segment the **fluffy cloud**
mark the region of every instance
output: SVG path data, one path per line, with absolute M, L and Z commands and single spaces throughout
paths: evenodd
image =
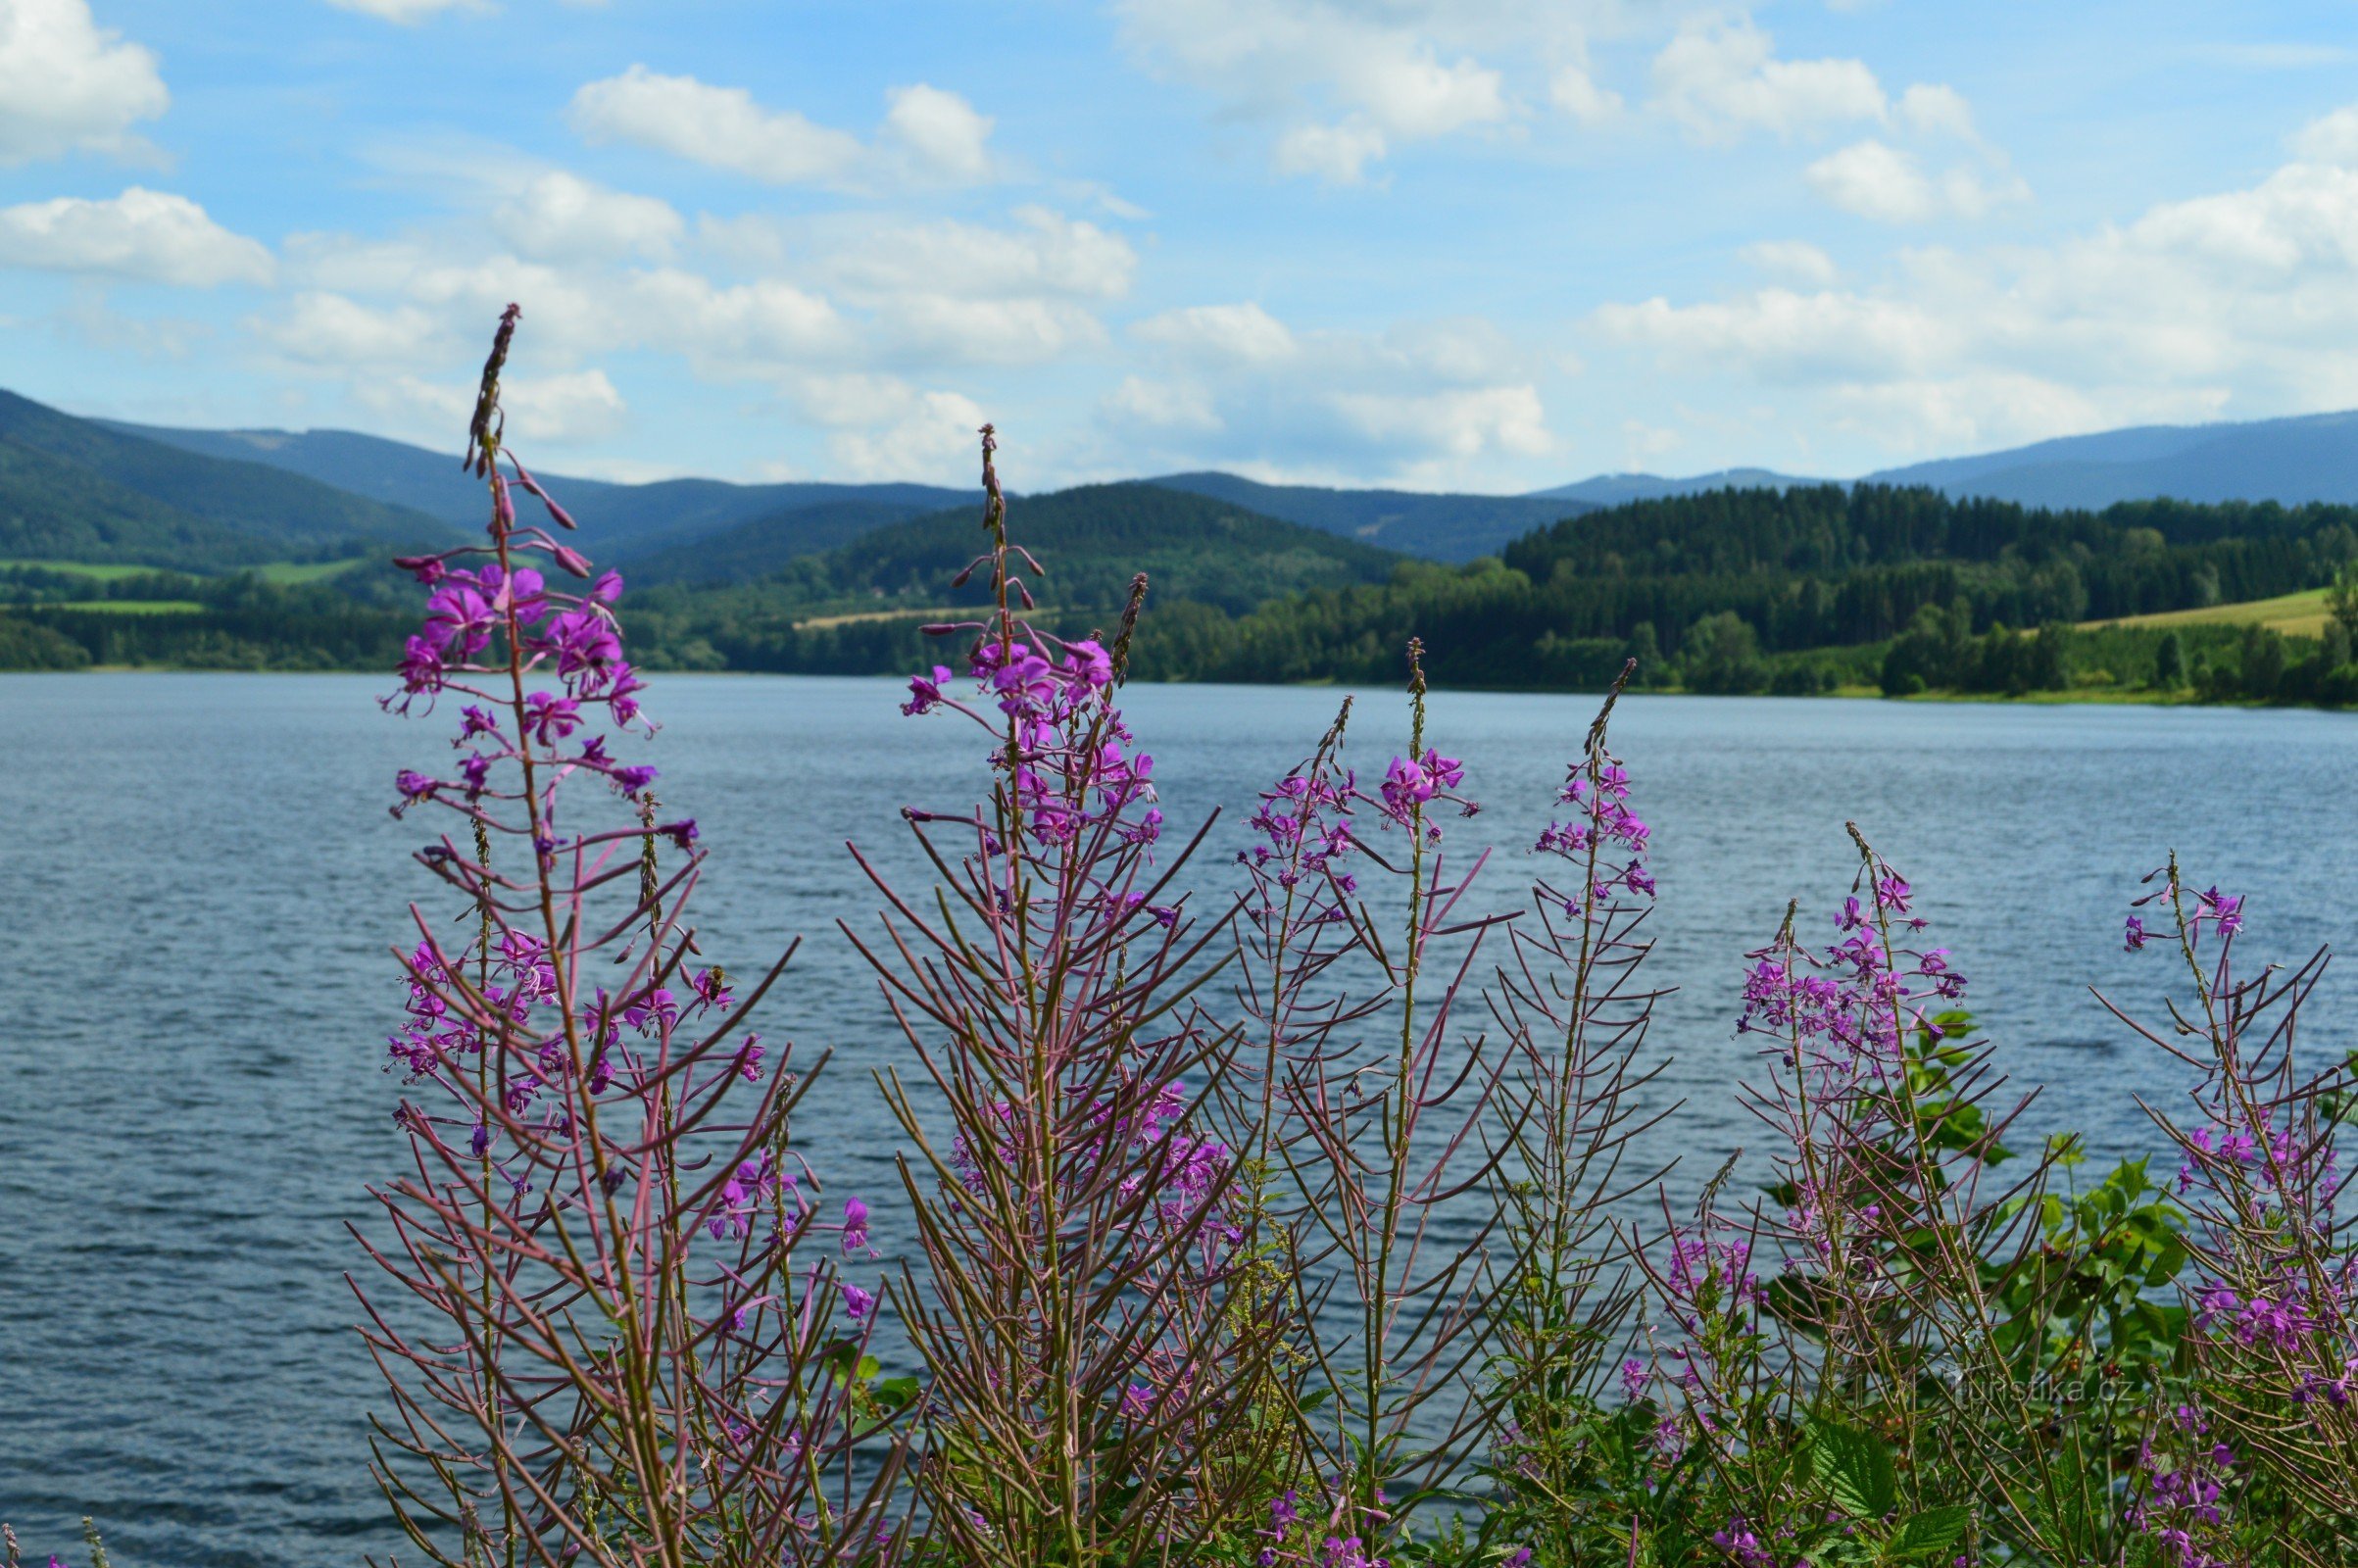
M 875 389 L 891 410 L 862 429 L 838 431 L 826 440 L 835 472 L 847 480 L 923 479 L 946 484 L 972 484 L 977 459 L 977 430 L 987 419 L 981 408 L 965 395 L 948 391 L 915 391 L 894 383 Z
M 1193 306 L 1134 322 L 1131 337 L 1162 359 L 1161 374 L 1129 376 L 1100 405 L 1128 471 L 1158 463 L 1194 466 L 1210 463 L 1270 478 L 1366 482 L 1371 472 L 1418 488 L 1464 482 L 1496 460 L 1543 457 L 1559 452 L 1535 378 L 1546 366 L 1527 348 L 1487 320 L 1470 317 L 1404 322 L 1379 333 L 1343 331 L 1297 332 L 1255 304 Z
M 951 220 L 925 224 L 887 224 L 860 230 L 842 241 L 820 263 L 826 276 L 837 285 L 860 296 L 929 293 L 960 298 L 999 299 L 1038 296 L 1113 299 L 1128 292 L 1136 266 L 1136 253 L 1122 237 L 1087 221 L 1071 220 L 1044 207 L 1024 206 L 1013 211 L 1016 226 L 1004 229 Z
M 1600 337 L 1679 367 L 1730 371 L 1805 396 L 1789 404 L 1824 427 L 1856 431 L 1894 454 L 2034 439 L 2144 419 L 2307 412 L 2358 401 L 2348 345 L 2358 340 L 2358 170 L 2309 160 L 2286 165 L 2252 186 L 2154 206 L 2128 225 L 2105 225 L 2050 246 L 1908 251 L 1896 271 L 1874 287 L 1762 288 L 1722 300 L 1676 304 L 1661 298 L 1601 308 L 1591 320 Z M 2328 150 L 2321 134 L 2298 140 L 2309 151 Z
M 1130 374 L 1104 400 L 1103 409 L 1119 422 L 1169 431 L 1211 432 L 1224 427 L 1209 391 L 1199 384 L 1149 379 Z
M 1363 120 L 1351 120 L 1334 125 L 1308 124 L 1295 126 L 1281 137 L 1272 154 L 1272 165 L 1279 173 L 1316 175 L 1336 184 L 1355 184 L 1364 181 L 1366 165 L 1385 156 L 1389 146 L 1383 131 Z
M 379 310 L 328 291 L 304 291 L 267 317 L 252 318 L 249 328 L 287 358 L 313 366 L 380 368 L 403 365 L 428 366 L 446 362 L 460 347 L 446 313 L 432 313 L 411 305 Z
M 625 402 L 602 369 L 542 376 L 504 376 L 501 403 L 508 415 L 511 433 L 523 442 L 563 445 L 608 439 L 623 427 L 628 414 Z M 465 424 L 474 405 L 476 390 L 472 384 L 435 381 L 406 375 L 364 382 L 356 389 L 362 404 L 402 428 L 437 434 Z
M 775 184 L 816 184 L 852 188 L 912 183 L 972 184 L 995 176 L 988 141 L 994 122 L 958 95 L 923 83 L 892 89 L 883 127 L 872 146 L 850 132 L 818 124 L 797 112 L 763 107 L 744 88 L 712 85 L 691 76 L 662 74 L 636 64 L 621 74 L 586 83 L 575 94 L 568 114 L 575 130 L 593 143 L 629 143 Z
M 889 106 L 882 140 L 900 152 L 917 175 L 959 184 L 983 183 L 993 176 L 993 162 L 987 144 L 995 120 L 979 113 L 961 96 L 921 83 L 888 91 Z
M 1351 184 L 1367 178 L 1368 167 L 1406 143 L 1509 123 L 1530 114 L 1525 99 L 1543 93 L 1553 106 L 1584 124 L 1609 116 L 1619 101 L 1591 76 L 1586 44 L 1592 27 L 1618 16 L 1610 0 L 1117 0 L 1127 42 L 1150 67 L 1215 93 L 1228 117 L 1261 122 L 1273 127 L 1272 158 L 1275 171 Z
M 814 123 L 800 114 L 763 108 L 743 88 L 714 86 L 689 76 L 664 75 L 635 64 L 620 75 L 587 83 L 576 92 L 568 112 L 574 128 L 592 142 L 627 142 L 774 183 L 826 181 L 844 176 L 860 162 L 864 150 L 856 136 Z
M 1447 390 L 1418 396 L 1342 391 L 1334 396 L 1334 406 L 1351 425 L 1374 443 L 1461 459 L 1475 459 L 1493 451 L 1521 456 L 1547 456 L 1557 446 L 1547 425 L 1541 399 L 1532 385 Z
M 1953 166 L 1936 178 L 1927 173 L 1915 156 L 1871 137 L 1842 149 L 1809 165 L 1805 177 L 1821 197 L 1840 209 L 1885 223 L 1914 223 L 1949 216 L 1977 219 L 2002 203 L 2026 199 L 2029 191 L 2020 179 L 2009 176 L 1990 181 L 1964 165 Z
M 1131 331 L 1146 342 L 1167 346 L 1188 358 L 1240 365 L 1265 365 L 1292 358 L 1299 348 L 1291 331 L 1256 304 L 1189 307 L 1151 317 L 1134 324 Z
M 625 256 L 667 257 L 684 230 L 681 218 L 667 203 L 656 198 L 614 191 L 560 170 L 536 175 L 493 212 L 493 229 L 520 255 L 537 260 L 557 261 L 577 257 L 602 259 Z
M 96 24 L 86 0 L 0 0 L 0 166 L 20 164 L 78 150 L 136 155 L 153 154 L 129 127 L 164 113 L 170 99 L 151 51 Z
M 1884 120 L 1890 105 L 1876 74 L 1856 59 L 1780 60 L 1774 56 L 1772 38 L 1745 16 L 1697 19 L 1685 24 L 1652 64 L 1658 105 L 1700 142 L 1730 142 L 1754 129 L 1786 136 L 1830 124 Z
M 2311 122 L 2292 138 L 2291 147 L 2296 156 L 2308 162 L 2358 168 L 2358 103 L 2340 108 Z
M 270 253 L 258 242 L 231 232 L 213 221 L 199 205 L 183 197 L 133 186 L 111 200 L 62 198 L 0 209 L 0 265 L 107 275 L 197 287 L 238 282 L 261 284 L 270 282 L 274 270 Z

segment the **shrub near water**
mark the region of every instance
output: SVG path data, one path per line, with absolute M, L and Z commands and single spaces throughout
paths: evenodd
M 396 706 L 464 698 L 456 776 L 403 773 L 403 805 L 452 808 L 463 825 L 420 857 L 464 896 L 456 928 L 421 919 L 398 1058 L 411 1174 L 382 1190 L 399 1247 L 379 1258 L 444 1328 L 369 1331 L 394 1396 L 379 1474 L 417 1546 L 435 1562 L 1178 1564 L 2299 1563 L 2333 1561 L 2357 1513 L 2349 1247 L 2333 1149 L 2349 1074 L 2296 1063 L 2290 1025 L 2322 962 L 2246 979 L 2231 961 L 2242 906 L 2162 870 L 2126 927 L 2129 946 L 2175 950 L 2192 994 L 2150 1038 L 2197 1074 L 2192 1120 L 2155 1119 L 2183 1159 L 2174 1176 L 2132 1162 L 2089 1180 L 2068 1137 L 2036 1148 L 1903 878 L 1856 833 L 1857 873 L 1824 942 L 1793 911 L 1744 976 L 1740 1038 L 1764 1042 L 1747 1101 L 1776 1148 L 1766 1194 L 1740 1201 L 1722 1171 L 1692 1207 L 1632 1205 L 1665 1174 L 1631 1162 L 1646 1058 L 1647 830 L 1608 742 L 1609 698 L 1567 775 L 1521 911 L 1488 911 L 1447 820 L 1479 808 L 1429 723 L 1412 643 L 1408 748 L 1365 780 L 1347 760 L 1351 709 L 1261 797 L 1246 849 L 1162 817 L 1150 755 L 1116 707 L 1146 583 L 1110 637 L 1061 638 L 1026 618 L 1038 567 L 1012 539 L 984 431 L 983 618 L 930 628 L 958 658 L 913 680 L 904 710 L 972 723 L 987 764 L 978 804 L 904 811 L 941 881 L 920 895 L 886 885 L 880 936 L 860 941 L 909 1049 L 877 1085 L 899 1125 L 913 1253 L 887 1276 L 864 1265 L 872 1200 L 831 1197 L 797 1152 L 789 1113 L 805 1096 L 872 1092 L 764 1055 L 739 998 L 682 919 L 704 855 L 692 822 L 658 822 L 651 768 L 616 752 L 639 701 L 612 610 L 621 586 L 512 507 L 538 488 L 501 444 L 497 393 L 513 313 L 488 367 L 469 455 L 491 495 L 490 544 L 409 564 L 433 589 Z M 913 1363 L 879 1367 L 868 1336 L 888 1316 Z M 1195 857 L 1215 842 L 1238 862 L 1228 887 Z M 529 561 L 586 583 L 560 594 Z
M 488 362 L 467 453 L 492 514 L 486 543 L 405 562 L 430 594 L 389 708 L 458 714 L 448 763 L 398 775 L 396 811 L 447 812 L 418 858 L 450 889 L 400 958 L 408 1007 L 390 1047 L 406 1155 L 379 1186 L 365 1337 L 387 1381 L 375 1471 L 415 1559 L 449 1565 L 1488 1565 L 2096 1564 L 2155 1568 L 2339 1563 L 2358 1525 L 2358 1275 L 2336 1150 L 2353 1075 L 2292 1049 L 2322 960 L 2251 974 L 2235 959 L 2243 904 L 2163 867 L 2127 916 L 2125 945 L 2171 963 L 2182 995 L 2143 1035 L 2190 1077 L 2185 1114 L 2151 1113 L 2176 1166 L 2086 1173 L 2072 1138 L 2037 1139 L 1966 1012 L 1967 984 L 1915 910 L 1917 893 L 1854 827 L 1855 872 L 1830 924 L 1793 909 L 1742 974 L 1738 1038 L 1760 1045 L 1745 1098 L 1768 1143 L 1765 1190 L 1740 1198 L 1726 1169 L 1679 1202 L 1636 1150 L 1677 1110 L 1646 1104 L 1648 830 L 1609 740 L 1610 698 L 1571 762 L 1518 908 L 1488 906 L 1485 857 L 1456 843 L 1477 797 L 1427 710 L 1413 642 L 1406 748 L 1364 775 L 1351 763 L 1351 706 L 1259 800 L 1243 835 L 1161 815 L 1152 756 L 1117 709 L 1146 583 L 1110 636 L 1059 637 L 1027 617 L 1038 567 L 1012 539 L 984 431 L 983 618 L 933 628 L 955 660 L 912 680 L 904 712 L 972 724 L 984 765 L 973 802 L 906 808 L 936 885 L 879 889 L 886 918 L 862 944 L 908 1051 L 871 1086 L 767 1046 L 749 1026 L 786 960 L 748 986 L 706 956 L 685 913 L 707 853 L 692 820 L 663 820 L 612 575 L 564 541 L 570 521 L 506 449 L 498 406 L 513 308 Z M 899 1122 L 909 1255 L 890 1271 L 872 1260 L 875 1195 L 829 1189 L 793 1135 L 808 1098 L 875 1093 Z

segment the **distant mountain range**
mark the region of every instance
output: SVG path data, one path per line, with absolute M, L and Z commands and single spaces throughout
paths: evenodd
M 1827 482 L 1777 473 L 1766 468 L 1731 468 L 1683 478 L 1673 478 L 1645 473 L 1603 474 L 1532 494 L 1531 500 L 1575 501 L 1591 508 L 1607 508 L 1635 502 L 1703 493 L 1718 489 L 1785 488 Z
M 457 456 L 351 431 L 200 430 L 83 419 L 0 391 L 0 560 L 124 562 L 202 569 L 382 552 L 387 546 L 448 543 L 479 526 L 482 488 L 462 472 Z M 2095 508 L 2140 498 L 2358 503 L 2358 412 L 2233 424 L 2138 427 L 1887 469 L 1853 482 L 1916 485 L 2052 508 Z M 978 492 L 923 484 L 737 483 L 693 477 L 630 484 L 552 473 L 544 476 L 609 559 L 649 582 L 748 581 L 900 523 L 976 505 Z M 1215 470 L 1132 480 L 1400 555 L 1462 564 L 1561 519 L 1619 505 L 1722 489 L 1785 488 L 1829 482 L 1756 467 L 1681 477 L 1607 473 L 1522 497 L 1273 485 Z M 1124 487 L 1105 485 L 1090 492 L 1106 500 Z
M 659 575 L 676 577 L 710 569 L 721 561 L 766 561 L 832 548 L 850 522 L 866 516 L 871 527 L 981 500 L 975 492 L 913 484 L 735 483 L 692 478 L 630 484 L 538 473 L 616 560 L 660 559 Z M 1220 472 L 1192 472 L 1144 481 L 1211 498 L 1272 517 L 1407 554 L 1458 563 L 1496 552 L 1516 537 L 1585 509 L 1547 498 L 1446 494 L 1265 484 Z M 351 431 L 201 430 L 97 421 L 120 433 L 216 458 L 265 464 L 472 529 L 484 512 L 482 486 L 464 475 L 457 457 Z M 688 543 L 711 541 L 717 553 L 710 566 L 694 565 Z
M 1730 488 L 1782 488 L 1830 482 L 1931 486 L 1954 497 L 1988 497 L 2036 508 L 2098 510 L 2122 501 L 2167 498 L 2196 502 L 2358 503 L 2358 411 L 2245 422 L 2181 426 L 2143 426 L 2064 438 L 1970 457 L 1933 461 L 1880 470 L 1853 481 L 1828 481 L 1746 467 L 1678 479 L 1641 473 L 1602 475 L 1537 494 L 1605 506 Z

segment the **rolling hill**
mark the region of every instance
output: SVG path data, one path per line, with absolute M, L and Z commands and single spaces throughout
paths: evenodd
M 1460 563 L 1495 553 L 1515 537 L 1591 508 L 1587 501 L 1568 503 L 1550 496 L 1532 497 L 1346 489 L 1266 484 L 1216 470 L 1166 475 L 1147 482 L 1212 498 L 1269 516 L 1430 560 Z
M 0 440 L 98 477 L 107 484 L 268 548 L 266 558 L 316 558 L 356 553 L 362 549 L 406 547 L 453 537 L 448 526 L 421 513 L 356 496 L 319 481 L 258 463 L 225 461 L 128 434 L 0 391 Z M 207 534 L 181 526 L 178 533 L 192 543 Z M 245 552 L 224 546 L 222 559 Z M 166 564 L 198 564 L 185 558 Z
M 1719 489 L 1788 488 L 1830 483 L 1929 486 L 1954 497 L 1985 497 L 2038 508 L 2097 510 L 2124 501 L 2170 499 L 2206 503 L 2277 501 L 2283 505 L 2358 503 L 2358 411 L 2254 421 L 2185 426 L 2141 426 L 2051 440 L 2000 451 L 1887 468 L 1847 482 L 1801 478 L 1759 468 L 1735 468 L 1679 479 L 1638 472 L 1597 476 L 1535 493 L 1602 506 L 1692 495 Z
M 1980 456 L 1913 465 L 1870 476 L 1884 484 L 1929 484 L 1951 494 L 1973 494 L 2045 507 L 2099 508 L 2118 501 L 2164 497 L 2194 502 L 2274 501 L 2286 505 L 2358 502 L 2358 411 L 2242 423 L 2139 427 L 2060 439 Z
M 1118 609 L 1136 572 L 1148 572 L 1158 600 L 1183 599 L 1241 612 L 1276 594 L 1385 581 L 1403 559 L 1395 553 L 1149 482 L 1127 481 L 1022 498 L 1019 538 L 1046 563 L 1046 572 L 1026 575 L 1040 601 L 1062 608 Z M 830 550 L 793 555 L 760 580 L 711 592 L 777 614 L 984 603 L 987 585 L 977 579 L 957 590 L 951 584 L 985 545 L 974 510 L 962 507 L 872 528 Z
M 957 505 L 970 498 L 964 490 L 908 483 L 849 484 L 814 482 L 737 484 L 714 479 L 683 478 L 628 484 L 536 471 L 578 521 L 598 539 L 604 557 L 623 561 L 788 512 L 834 503 L 865 503 L 905 516 Z M 419 511 L 471 532 L 482 525 L 486 511 L 483 484 L 464 474 L 456 451 L 444 453 L 352 431 L 214 430 L 113 424 L 108 428 L 206 456 L 268 466 L 385 503 Z
M 1674 478 L 1640 472 L 1605 474 L 1533 493 L 1535 498 L 1580 502 L 1592 508 L 1610 508 L 1634 502 L 1695 495 L 1718 489 L 1784 489 L 1798 485 L 1815 485 L 1826 481 L 1783 474 L 1767 469 L 1746 467 L 1726 469 L 1688 477 Z

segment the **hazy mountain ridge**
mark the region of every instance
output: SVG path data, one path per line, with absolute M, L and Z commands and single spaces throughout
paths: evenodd
M 9 455 L 0 467 L 0 558 L 68 560 L 219 569 L 287 559 L 318 559 L 455 542 L 453 529 L 426 514 L 364 498 L 267 464 L 220 459 L 136 436 L 0 391 L 0 444 Z
M 763 517 L 829 503 L 862 502 L 898 510 L 904 516 L 980 499 L 980 492 L 903 482 L 864 484 L 806 481 L 748 484 L 694 477 L 624 483 L 534 470 L 585 529 L 592 530 L 606 555 L 620 562 Z M 465 473 L 458 456 L 354 431 L 204 430 L 89 421 L 183 450 L 270 466 L 382 502 L 414 509 L 469 531 L 481 527 L 487 513 L 484 484 Z
M 2038 508 L 2098 510 L 2121 502 L 2165 499 L 2198 502 L 2358 503 L 2358 411 L 2251 421 L 2130 427 L 1881 469 L 1853 481 L 1804 477 L 1744 467 L 1678 479 L 1639 472 L 1603 475 L 1536 493 L 1603 505 L 1694 495 L 1716 489 L 1789 488 L 1829 484 L 1927 485 L 1953 497 L 1981 497 Z
M 1538 497 L 1351 489 L 1269 484 L 1219 471 L 1197 471 L 1150 478 L 1144 482 L 1217 499 L 1273 517 L 1407 554 L 1455 564 L 1494 554 L 1521 535 L 1590 509 L 1589 503 Z
M 352 431 L 195 430 L 77 418 L 0 392 L 0 436 L 91 475 L 72 483 L 23 458 L 0 480 L 0 552 L 93 552 L 91 559 L 193 566 L 349 551 L 362 542 L 442 536 L 426 525 L 473 532 L 485 509 L 480 485 L 463 472 L 456 456 Z M 1751 467 L 1683 477 L 1606 473 L 1520 497 L 1270 484 L 1220 471 L 1180 472 L 1129 482 L 1213 499 L 1255 514 L 1384 549 L 1456 564 L 1498 552 L 1534 530 L 1600 509 L 1720 491 L 1860 483 L 1914 485 L 2037 507 L 2100 509 L 2121 501 L 2165 497 L 2195 501 L 2358 502 L 2358 412 L 2237 423 L 2135 427 L 1889 468 L 1857 481 L 1826 481 Z M 599 558 L 638 569 L 647 582 L 754 580 L 880 526 L 975 504 L 977 493 L 923 484 L 741 483 L 695 477 L 629 484 L 552 473 L 543 475 L 595 541 Z

